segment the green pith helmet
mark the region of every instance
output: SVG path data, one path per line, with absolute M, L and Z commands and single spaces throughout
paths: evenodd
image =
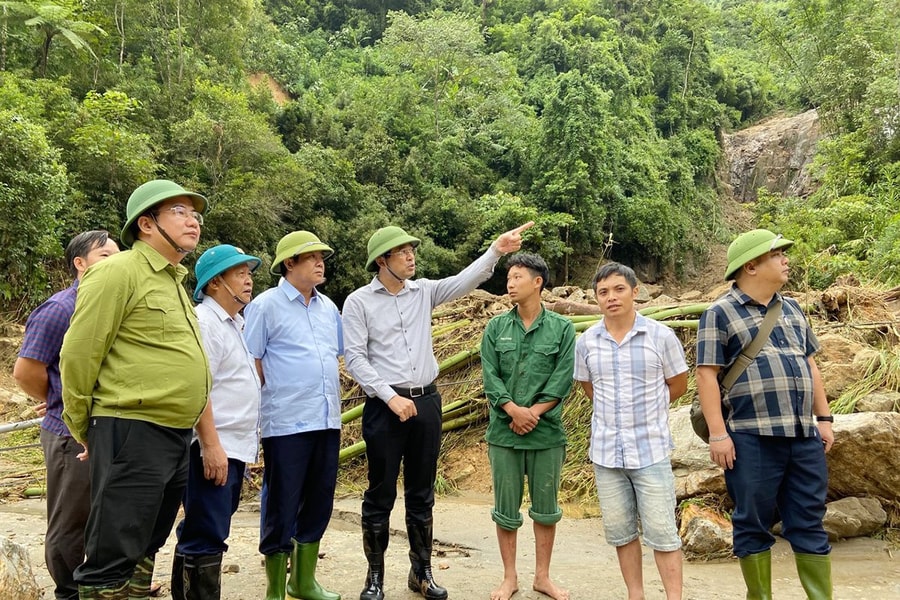
M 771 251 L 792 246 L 794 242 L 765 229 L 756 229 L 739 235 L 730 245 L 727 252 L 728 264 L 725 273 L 725 280 L 733 279 L 737 271 L 747 263 Z
M 135 237 L 131 229 L 136 220 L 150 208 L 171 198 L 182 196 L 190 197 L 195 210 L 204 214 L 208 208 L 208 201 L 204 196 L 184 189 L 183 187 L 169 180 L 154 180 L 143 184 L 134 190 L 130 196 L 126 208 L 126 221 L 121 231 L 120 239 L 123 246 L 130 247 L 134 244 Z
M 241 249 L 231 245 L 223 244 L 208 249 L 201 255 L 196 264 L 195 269 L 197 284 L 193 294 L 193 299 L 198 302 L 202 300 L 204 287 L 216 276 L 224 273 L 233 267 L 243 264 L 249 264 L 251 272 L 255 271 L 261 263 L 261 258 L 245 254 Z
M 314 234 L 308 231 L 301 230 L 290 233 L 284 236 L 278 243 L 276 249 L 276 255 L 269 272 L 275 275 L 281 275 L 280 266 L 284 260 L 300 254 L 321 251 L 326 259 L 331 256 L 334 252 L 332 248 L 325 244 Z
M 376 258 L 384 254 L 390 250 L 408 244 L 417 247 L 421 240 L 409 235 L 406 231 L 399 227 L 395 226 L 387 226 L 377 230 L 370 238 L 367 245 L 368 258 L 366 265 L 366 269 L 370 271 L 377 271 L 378 267 L 375 263 Z

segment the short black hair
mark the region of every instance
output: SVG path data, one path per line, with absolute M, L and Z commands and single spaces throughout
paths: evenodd
M 533 276 L 542 278 L 541 291 L 546 288 L 549 283 L 549 269 L 543 258 L 537 254 L 521 252 L 512 255 L 507 261 L 506 266 L 507 270 L 513 267 L 521 267 L 526 269 L 531 272 Z
M 85 259 L 90 252 L 96 248 L 104 246 L 110 238 L 109 232 L 104 230 L 92 230 L 78 234 L 70 241 L 65 250 L 65 259 L 67 267 L 72 277 L 77 277 L 78 273 L 74 263 L 75 258 L 80 258 Z
M 592 283 L 592 289 L 596 292 L 598 283 L 614 275 L 622 275 L 631 288 L 635 288 L 638 283 L 637 277 L 633 269 L 629 267 L 616 262 L 610 262 L 601 266 L 594 275 Z

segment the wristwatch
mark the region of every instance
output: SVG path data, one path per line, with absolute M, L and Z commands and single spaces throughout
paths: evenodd
M 826 415 L 824 416 L 816 416 L 816 421 L 819 422 L 829 422 L 833 423 L 834 421 L 834 416 L 832 415 Z

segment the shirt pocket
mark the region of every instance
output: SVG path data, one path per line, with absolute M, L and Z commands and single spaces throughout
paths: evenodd
M 534 344 L 530 359 L 533 372 L 544 375 L 549 374 L 553 371 L 557 363 L 557 357 L 560 347 L 558 342 L 553 344 Z
M 144 318 L 148 327 L 147 332 L 157 331 L 161 332 L 163 340 L 168 341 L 176 340 L 185 335 L 189 335 L 191 331 L 184 311 L 177 298 L 170 298 L 160 294 L 148 294 L 144 300 Z
M 513 342 L 499 342 L 496 346 L 496 350 L 499 360 L 501 376 L 507 376 L 515 373 L 518 361 L 517 345 Z

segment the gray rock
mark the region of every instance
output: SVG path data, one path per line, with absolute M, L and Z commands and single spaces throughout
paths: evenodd
M 5 537 L 0 537 L 0 600 L 38 600 L 42 593 L 35 579 L 27 549 L 23 546 L 12 541 Z
M 835 442 L 830 452 L 826 455 L 829 471 L 829 496 L 835 497 L 860 496 L 869 496 L 892 499 L 900 497 L 900 445 L 900 413 L 856 413 L 847 415 L 836 415 L 834 424 Z
M 675 448 L 671 456 L 671 461 L 675 478 L 676 495 L 679 500 L 709 493 L 718 494 L 726 493 L 723 471 L 710 460 L 708 447 L 694 433 L 690 423 L 689 405 L 670 410 L 669 424 L 674 440 Z
M 832 542 L 844 538 L 859 537 L 869 535 L 883 527 L 887 520 L 887 514 L 877 499 L 869 498 L 848 497 L 827 504 L 824 526 Z
M 684 556 L 689 560 L 707 560 L 727 557 L 732 554 L 732 527 L 729 521 L 711 509 L 689 503 L 682 511 L 679 533 L 682 539 Z
M 900 392 L 889 391 L 887 392 L 875 392 L 861 398 L 856 403 L 855 408 L 855 412 L 897 412 L 900 407 Z

